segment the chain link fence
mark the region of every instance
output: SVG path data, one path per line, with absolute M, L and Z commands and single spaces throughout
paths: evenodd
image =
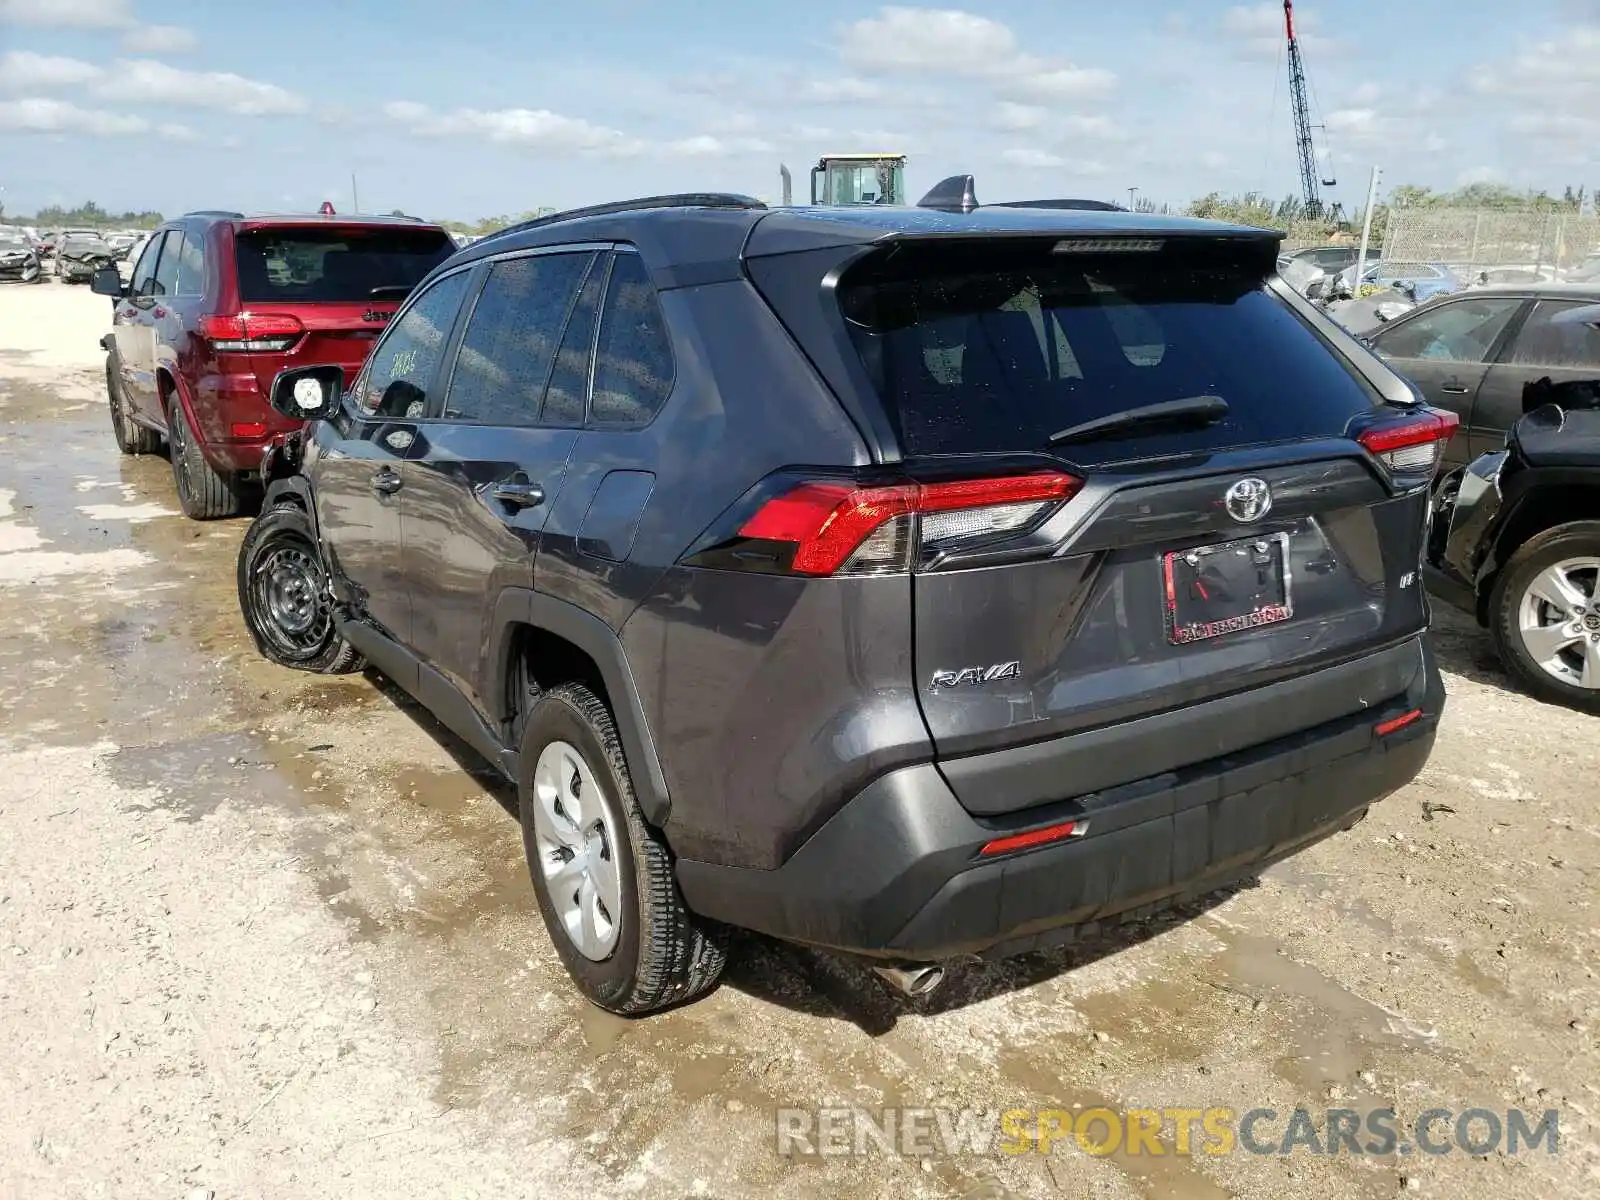
M 1600 252 L 1600 216 L 1532 210 L 1410 209 L 1390 209 L 1381 255 L 1384 259 L 1445 264 L 1463 279 L 1473 279 L 1481 272 L 1508 268 L 1520 273 L 1531 272 L 1534 278 L 1556 278 Z

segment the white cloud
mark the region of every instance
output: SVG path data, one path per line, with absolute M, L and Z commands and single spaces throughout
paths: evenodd
M 1032 169 L 1051 169 L 1062 168 L 1067 165 L 1067 160 L 1059 155 L 1034 148 L 1018 148 L 1005 149 L 1001 155 L 1002 161 L 1015 166 Z
M 102 70 L 92 64 L 71 58 L 46 56 L 27 51 L 11 51 L 0 58 L 0 87 L 14 91 L 29 91 L 38 89 L 81 85 L 102 76 Z
M 151 59 L 118 61 L 113 75 L 97 86 L 98 93 L 109 98 L 133 97 L 142 103 L 220 110 L 241 115 L 299 114 L 309 108 L 305 99 L 276 85 L 251 80 L 232 73 L 185 71 Z
M 429 138 L 473 134 L 495 143 L 549 150 L 627 157 L 642 153 L 646 144 L 616 129 L 545 110 L 519 108 L 498 110 L 459 109 L 441 115 L 415 102 L 399 101 L 385 105 L 385 114 L 409 127 L 412 133 Z
M 191 30 L 184 27 L 168 25 L 141 25 L 128 30 L 121 39 L 123 49 L 135 53 L 156 54 L 183 53 L 194 49 L 198 44 L 198 36 Z
M 872 103 L 882 100 L 886 94 L 883 85 L 853 77 L 841 77 L 831 79 L 809 80 L 802 84 L 798 94 L 800 100 L 807 103 Z
M 165 139 L 177 141 L 196 141 L 199 135 L 190 127 L 177 123 L 162 123 L 157 128 L 156 132 Z
M 1542 106 L 1574 111 L 1600 104 L 1600 25 L 1575 27 L 1561 38 L 1538 43 L 1503 63 L 1480 67 L 1470 75 L 1472 89 L 1483 95 L 1528 100 Z
M 867 68 L 911 71 L 946 70 L 961 74 L 988 73 L 991 64 L 1015 59 L 1017 52 L 1015 34 L 1002 23 L 964 11 L 885 6 L 876 17 L 859 20 L 844 28 L 839 52 L 845 60 Z
M 770 142 L 757 138 L 721 138 L 709 135 L 700 135 L 665 143 L 659 152 L 668 157 L 723 157 L 742 154 L 767 154 L 775 152 L 775 148 Z
M 1224 36 L 1235 44 L 1236 52 L 1245 57 L 1272 60 L 1285 53 L 1286 29 L 1282 3 L 1263 2 L 1257 4 L 1232 6 L 1224 12 L 1220 22 L 1220 29 Z M 1296 8 L 1295 13 L 1296 34 L 1302 48 L 1319 57 L 1343 51 L 1343 44 L 1337 39 L 1321 35 L 1320 13 Z
M 1116 75 L 1102 68 L 1086 68 L 1064 61 L 1021 52 L 1016 34 L 1003 23 L 965 11 L 892 6 L 881 9 L 876 17 L 859 20 L 842 28 L 838 51 L 845 62 L 867 70 L 926 74 L 939 72 L 997 83 L 1011 97 L 1039 101 L 1062 101 L 1103 94 L 1115 85 Z
M 1498 183 L 1505 183 L 1505 175 L 1498 169 L 1491 166 L 1478 166 L 1461 171 L 1456 178 L 1457 186 L 1471 186 L 1475 184 Z
M 1073 137 L 1096 139 L 1109 139 L 1121 136 L 1122 130 L 1106 116 L 1088 116 L 1075 114 L 1063 117 L 1059 123 L 1059 128 L 1066 134 Z
M 1044 125 L 1050 114 L 1048 109 L 1042 107 L 1026 105 L 1006 101 L 1000 103 L 994 113 L 994 124 L 1001 129 L 1011 131 L 1023 131 L 1036 129 Z
M 383 114 L 421 137 L 477 136 L 492 143 L 554 152 L 625 158 L 653 154 L 673 158 L 706 158 L 775 153 L 774 143 L 750 133 L 754 126 L 750 120 L 729 121 L 719 134 L 710 133 L 653 143 L 607 126 L 545 110 L 514 109 L 494 110 L 461 109 L 439 114 L 424 105 L 409 101 L 394 101 L 384 105 Z
M 49 27 L 98 28 L 122 28 L 134 24 L 130 0 L 0 0 L 0 22 Z
M 41 133 L 107 136 L 143 133 L 150 129 L 149 121 L 125 114 L 82 108 L 67 102 L 44 98 L 26 98 L 21 100 L 0 102 L 0 130 Z
M 1114 72 L 1100 68 L 1082 68 L 1070 65 L 1055 67 L 1023 71 L 1008 78 L 1005 87 L 1014 95 L 1040 101 L 1069 101 L 1101 96 L 1110 91 L 1117 81 Z M 1035 60 L 1025 59 L 1019 61 L 1024 65 L 1032 65 Z

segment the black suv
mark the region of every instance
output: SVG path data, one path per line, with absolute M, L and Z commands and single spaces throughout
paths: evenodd
M 1209 222 L 1085 209 L 976 206 L 968 183 L 909 207 L 777 208 L 730 196 L 667 197 L 556 214 L 481 240 L 433 271 L 408 300 L 347 392 L 336 367 L 285 371 L 273 391 L 285 416 L 323 417 L 269 458 L 267 505 L 243 542 L 237 575 L 243 613 L 262 652 L 286 666 L 342 672 L 365 660 L 406 689 L 518 784 L 526 849 L 541 910 L 566 966 L 593 1002 L 640 1013 L 699 994 L 718 976 L 727 924 L 863 957 L 908 993 L 934 987 L 949 959 L 1019 953 L 1066 940 L 1084 923 L 1211 892 L 1352 823 L 1419 772 L 1444 703 L 1418 578 L 1430 480 L 1455 419 L 1423 405 L 1408 384 L 1275 277 L 1277 233 Z

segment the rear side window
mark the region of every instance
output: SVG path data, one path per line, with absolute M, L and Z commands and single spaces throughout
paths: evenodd
M 497 262 L 492 267 L 466 324 L 442 416 L 446 420 L 510 426 L 536 425 L 560 340 L 577 292 L 594 260 L 592 252 L 536 255 Z
M 178 295 L 178 281 L 183 235 L 182 231 L 174 229 L 167 232 L 164 236 L 164 244 L 156 270 L 154 294 L 164 296 Z
M 204 291 L 204 265 L 201 235 L 191 231 L 182 233 L 182 241 L 177 249 L 178 261 L 175 295 L 183 296 L 201 295 Z
M 430 270 L 454 253 L 455 245 L 442 231 L 426 229 L 347 227 L 288 227 L 240 230 L 236 238 L 236 261 L 241 299 L 246 302 L 356 302 L 403 299 Z
M 1518 335 L 1510 360 L 1515 363 L 1566 369 L 1600 370 L 1600 303 L 1589 301 L 1562 301 L 1540 300 Z
M 1046 448 L 1052 432 L 1137 407 L 1201 395 L 1221 396 L 1230 408 L 1225 420 L 1204 428 L 1154 429 L 1070 447 L 1070 457 L 1085 462 L 1341 434 L 1350 419 L 1378 400 L 1351 369 L 1262 284 L 1272 262 L 1265 255 L 1244 256 L 1217 244 L 1142 253 L 1056 254 L 1052 243 L 900 246 L 898 253 L 880 253 L 845 274 L 838 293 L 856 347 L 910 454 L 1032 451 Z
M 673 381 L 673 364 L 669 338 L 653 284 L 638 254 L 620 252 L 615 258 L 600 325 L 589 423 L 594 427 L 633 428 L 647 424 L 666 401 Z
M 591 350 L 605 272 L 602 263 L 589 271 L 567 324 L 545 394 L 540 423 L 544 425 L 577 426 L 582 424 L 590 374 Z
M 1446 302 L 1438 307 L 1419 312 L 1409 319 L 1372 337 L 1374 347 L 1383 355 L 1396 358 L 1431 359 L 1472 363 L 1482 363 L 1524 301 L 1508 297 L 1471 297 Z

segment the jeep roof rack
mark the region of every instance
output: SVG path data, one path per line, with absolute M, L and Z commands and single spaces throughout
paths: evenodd
M 212 209 L 214 210 L 194 210 L 183 214 L 184 217 L 215 217 L 239 219 L 243 219 L 245 214 L 236 211 Z
M 480 242 L 539 227 L 582 218 L 673 207 L 689 207 L 755 210 L 767 208 L 763 202 L 747 195 L 711 192 L 668 194 L 610 202 L 570 209 L 527 220 L 483 236 Z

